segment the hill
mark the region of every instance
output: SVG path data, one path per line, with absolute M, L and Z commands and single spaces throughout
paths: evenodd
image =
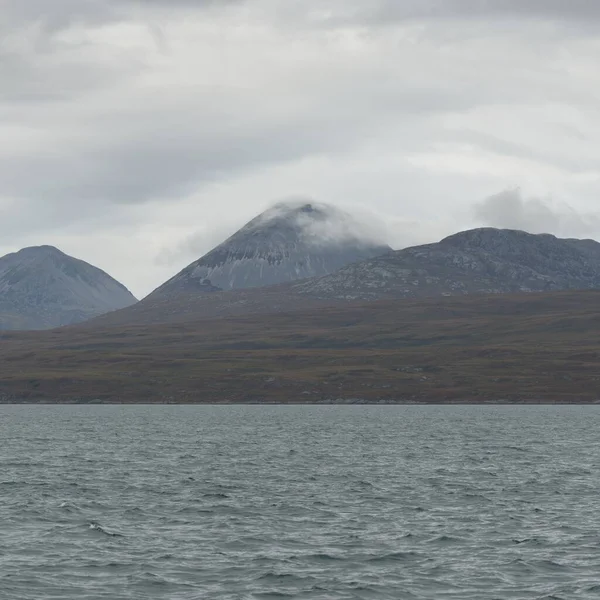
M 600 398 L 600 314 L 598 310 L 600 291 L 432 298 L 421 300 L 388 300 L 276 314 L 207 319 L 189 319 L 184 322 L 146 326 L 108 327 L 74 326 L 46 332 L 5 332 L 0 349 L 0 397 L 1 401 L 56 402 L 376 402 L 597 402 Z
M 482 228 L 457 233 L 437 243 L 408 248 L 347 266 L 330 275 L 301 282 L 292 287 L 292 291 L 309 297 L 348 299 L 410 298 L 472 294 L 491 294 L 600 288 L 600 244 L 592 240 L 561 239 L 549 234 L 534 235 L 522 231 L 490 228 Z
M 125 287 L 103 271 L 85 262 L 72 257 L 51 246 L 28 247 L 0 258 L 0 329 L 44 329 L 81 322 L 102 314 L 132 305 L 137 301 Z

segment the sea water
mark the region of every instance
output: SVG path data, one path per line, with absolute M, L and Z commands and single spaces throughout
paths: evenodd
M 0 406 L 0 596 L 3 600 L 84 599 L 419 599 L 600 599 L 600 407 L 510 406 L 40 406 Z

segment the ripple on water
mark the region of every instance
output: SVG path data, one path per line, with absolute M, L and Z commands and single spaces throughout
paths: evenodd
M 454 600 L 595 599 L 600 598 L 600 463 L 591 459 L 600 452 L 600 407 L 339 407 L 0 406 L 0 429 L 4 458 L 0 483 L 0 599 L 132 600 L 157 598 L 179 600 L 232 600 L 257 598 Z

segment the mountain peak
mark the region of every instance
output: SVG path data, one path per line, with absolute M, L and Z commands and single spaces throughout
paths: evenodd
M 260 287 L 330 273 L 352 262 L 382 254 L 391 249 L 383 243 L 367 239 L 362 231 L 361 223 L 350 214 L 332 205 L 303 201 L 287 201 L 275 204 L 254 218 L 229 238 L 164 284 L 155 293 L 183 291 L 205 291 Z
M 54 246 L 43 245 L 24 248 L 0 258 L 0 329 L 44 329 L 83 321 L 98 315 L 134 304 L 136 300 L 126 288 L 103 271 L 81 260 L 71 257 Z
M 445 244 L 452 244 L 458 246 L 468 245 L 475 246 L 484 246 L 489 244 L 520 241 L 524 242 L 527 240 L 531 241 L 536 240 L 557 240 L 556 236 L 547 233 L 539 234 L 530 233 L 522 230 L 487 227 L 481 227 L 459 232 L 451 235 L 443 239 L 440 243 Z
M 289 234 L 293 231 L 305 235 L 310 234 L 311 229 L 321 224 L 339 225 L 344 223 L 358 225 L 357 221 L 348 213 L 332 205 L 320 203 L 301 201 L 282 201 L 271 206 L 251 220 L 234 235 L 239 236 L 246 232 L 271 231 L 278 229 Z
M 37 246 L 31 246 L 23 248 L 14 253 L 15 255 L 19 255 L 23 256 L 28 255 L 33 256 L 58 255 L 67 256 L 66 254 L 54 246 L 50 245 L 41 245 Z
M 315 213 L 319 212 L 324 213 L 329 210 L 333 210 L 333 206 L 325 204 L 317 203 L 311 201 L 297 200 L 287 200 L 276 202 L 255 218 L 276 217 L 283 217 L 303 213 Z

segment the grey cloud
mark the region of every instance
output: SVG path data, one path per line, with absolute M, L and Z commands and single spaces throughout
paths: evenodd
M 307 95 L 306 108 L 300 111 L 295 108 L 294 88 L 263 96 L 260 90 L 249 90 L 239 97 L 236 89 L 171 87 L 156 89 L 158 99 L 136 87 L 135 61 L 115 65 L 114 79 L 90 58 L 90 70 L 86 72 L 85 63 L 64 65 L 42 70 L 47 78 L 13 79 L 5 114 L 14 123 L 23 122 L 44 134 L 40 142 L 23 151 L 0 152 L 0 178 L 4 194 L 16 198 L 41 198 L 63 207 L 92 202 L 123 204 L 182 196 L 204 184 L 268 165 L 275 165 L 320 154 L 342 153 L 380 128 L 387 116 L 400 110 L 414 116 L 413 128 L 419 119 L 443 110 L 467 108 L 474 101 L 467 90 L 462 93 L 442 89 L 411 90 L 408 82 L 404 86 L 380 88 L 376 74 L 364 73 L 364 78 L 373 80 L 357 90 L 351 74 L 333 73 L 337 77 L 317 87 L 318 79 L 300 92 Z M 102 106 L 95 101 L 96 85 L 104 93 Z M 406 146 L 419 144 L 417 136 L 411 136 L 401 143 Z M 29 107 L 19 106 L 15 99 L 29 97 Z M 49 108 L 41 107 L 50 98 L 55 105 Z
M 261 12 L 268 18 L 277 15 L 293 28 L 308 23 L 321 26 L 350 24 L 367 26 L 379 24 L 387 25 L 409 20 L 506 17 L 546 19 L 572 21 L 591 21 L 600 20 L 600 3 L 596 0 L 373 0 L 367 2 L 356 0 L 329 0 L 325 7 L 323 2 L 312 0 L 301 2 L 280 3 L 267 0 L 51 0 L 9 0 L 3 5 L 4 21 L 11 28 L 36 24 L 42 27 L 38 34 L 51 34 L 68 28 L 74 25 L 95 25 L 124 20 L 143 19 L 153 10 L 172 10 L 177 9 L 198 10 L 226 9 L 243 5 Z
M 123 3 L 123 2 L 141 7 L 148 6 L 164 6 L 168 7 L 179 6 L 204 9 L 209 8 L 229 7 L 253 1 L 251 0 L 109 0 L 116 4 Z
M 447 140 L 454 142 L 465 142 L 471 144 L 475 147 L 499 156 L 535 161 L 541 164 L 550 165 L 563 170 L 567 170 L 575 174 L 590 171 L 596 171 L 598 164 L 594 157 L 589 155 L 573 156 L 561 152 L 562 148 L 553 146 L 545 147 L 519 143 L 508 139 L 472 130 L 465 129 L 461 130 L 454 130 L 447 135 Z M 566 130 L 564 135 L 572 138 L 577 136 L 577 132 Z M 579 139 L 585 141 L 585 136 Z
M 253 124 L 245 123 L 237 127 L 215 127 L 207 122 L 210 116 L 193 111 L 186 115 L 184 124 L 176 123 L 174 113 L 161 114 L 158 110 L 153 117 L 119 127 L 120 119 L 107 124 L 108 130 L 90 130 L 90 140 L 56 139 L 53 152 L 32 150 L 31 154 L 9 155 L 0 160 L 0 177 L 4 193 L 17 198 L 44 197 L 47 202 L 80 204 L 88 202 L 133 203 L 184 195 L 204 184 L 248 169 L 290 161 L 310 154 L 344 150 L 361 132 L 360 128 L 345 127 L 342 121 L 333 121 L 313 115 L 307 117 L 308 121 L 300 120 L 269 127 L 264 115 Z
M 490 0 L 486 2 L 475 0 L 457 0 L 448 2 L 444 0 L 441 4 L 456 5 L 457 12 L 464 14 L 484 14 L 495 13 L 513 15 L 561 17 L 566 18 L 600 18 L 600 4 L 595 0 L 570 0 L 566 2 L 562 0 Z
M 565 204 L 554 203 L 549 200 L 537 198 L 524 198 L 519 189 L 512 189 L 496 194 L 485 199 L 474 207 L 474 215 L 477 220 L 485 225 L 494 227 L 524 230 L 533 233 L 551 233 L 564 236 L 578 236 L 587 235 L 600 231 L 600 214 L 580 212 Z
M 578 31 L 596 30 L 600 22 L 600 3 L 595 0 L 381 0 L 357 1 L 345 0 L 330 0 L 325 10 L 321 4 L 306 2 L 299 4 L 290 4 L 276 7 L 283 23 L 328 29 L 355 27 L 367 29 L 378 28 L 387 28 L 407 23 L 430 23 L 450 21 L 482 21 L 493 27 L 495 22 L 505 20 L 528 21 L 547 21 L 560 24 L 566 29 L 573 28 Z M 449 30 L 443 33 L 451 38 L 455 33 Z
M 37 33 L 51 34 L 67 28 L 76 23 L 84 24 L 109 22 L 118 17 L 120 10 L 112 1 L 98 0 L 53 0 L 49 3 L 45 0 L 7 0 L 2 7 L 4 23 L 12 28 L 26 27 L 30 28 L 36 26 L 42 30 Z
M 52 33 L 76 25 L 92 25 L 144 17 L 145 12 L 154 9 L 171 11 L 175 9 L 198 10 L 225 9 L 245 5 L 251 9 L 262 10 L 267 17 L 277 15 L 293 27 L 308 23 L 335 26 L 342 24 L 368 25 L 381 24 L 387 25 L 407 20 L 505 17 L 551 19 L 571 21 L 600 20 L 600 3 L 595 0 L 373 0 L 367 2 L 356 0 L 329 0 L 325 7 L 323 2 L 312 0 L 301 2 L 280 3 L 267 0 L 51 0 L 8 0 L 3 9 L 5 21 L 13 26 L 39 24 L 46 33 Z
M 308 64 L 313 71 L 306 85 L 283 89 L 273 88 L 260 99 L 258 89 L 242 90 L 161 85 L 153 93 L 170 99 L 170 103 L 154 105 L 150 92 L 141 91 L 136 84 L 151 68 L 135 53 L 108 62 L 102 58 L 102 48 L 84 47 L 84 52 L 73 52 L 59 45 L 48 47 L 42 56 L 13 54 L 12 68 L 3 67 L 0 55 L 0 74 L 6 85 L 0 89 L 0 100 L 4 100 L 5 115 L 13 122 L 23 122 L 45 130 L 50 141 L 36 145 L 26 152 L 11 152 L 0 161 L 0 177 L 4 193 L 15 198 L 42 198 L 65 207 L 86 202 L 134 203 L 184 195 L 203 184 L 251 169 L 297 160 L 310 155 L 342 152 L 371 135 L 390 115 L 402 113 L 418 118 L 449 111 L 462 111 L 488 100 L 508 102 L 515 91 L 503 86 L 486 92 L 477 82 L 467 81 L 461 86 L 391 77 L 388 72 L 352 65 Z M 42 16 L 47 15 L 64 24 L 73 14 L 90 19 L 102 18 L 110 8 L 159 6 L 163 0 L 59 0 L 43 4 Z M 179 0 L 179 4 L 202 8 L 235 4 L 236 0 L 218 2 Z M 419 143 L 418 135 L 399 140 L 398 151 L 414 150 Z M 16 13 L 33 18 L 32 3 L 15 3 Z M 275 118 L 270 109 L 270 102 L 291 116 Z M 275 87 L 287 73 L 276 71 L 270 81 Z M 519 150 L 516 144 L 506 144 L 505 153 L 516 155 Z M 42 112 L 44 102 L 58 104 L 54 111 Z M 94 103 L 96 90 L 103 93 L 104 105 Z M 322 68 L 322 78 L 311 79 Z M 297 96 L 303 100 L 296 109 Z
M 226 7 L 244 2 L 245 0 L 50 0 L 6 0 L 2 6 L 4 21 L 12 27 L 39 25 L 47 33 L 52 33 L 66 29 L 76 24 L 83 25 L 96 25 L 140 16 L 139 11 L 149 8 L 163 7 L 171 9 L 181 7 L 199 9 Z
M 4 84 L 0 88 L 0 99 L 6 114 L 11 110 L 11 106 L 22 108 L 28 104 L 32 106 L 50 103 L 67 102 L 79 96 L 113 86 L 138 71 L 140 67 L 125 59 L 120 65 L 107 66 L 100 63 L 88 62 L 79 57 L 73 56 L 63 62 L 48 60 L 33 60 L 24 56 L 12 55 L 3 57 L 0 53 L 0 78 Z
M 369 22 L 373 17 L 402 19 L 419 18 L 464 17 L 482 17 L 498 15 L 544 17 L 574 19 L 600 18 L 600 4 L 595 0 L 408 0 L 372 0 L 365 2 L 358 0 L 330 0 L 326 3 L 316 0 L 306 0 L 301 2 L 291 2 L 282 8 L 275 2 L 266 4 L 267 8 L 281 10 L 280 14 L 298 14 L 303 12 L 315 19 L 332 20 L 345 17 L 350 20 Z M 241 4 L 252 6 L 266 5 L 264 0 L 108 0 L 109 4 L 170 7 L 179 5 L 194 8 L 220 7 Z
M 174 248 L 170 262 L 197 257 L 227 233 L 235 228 L 224 211 L 249 216 L 268 198 L 298 192 L 329 202 L 367 202 L 375 209 L 387 203 L 383 220 L 397 219 L 390 236 L 396 247 L 433 240 L 469 224 L 472 199 L 515 182 L 548 188 L 592 207 L 597 195 L 597 111 L 593 102 L 599 91 L 594 46 L 588 39 L 565 36 L 562 27 L 541 27 L 494 27 L 500 17 L 556 19 L 577 23 L 597 21 L 600 2 L 557 1 L 485 2 L 413 0 L 289 0 L 3 0 L 0 27 L 0 199 L 3 244 L 66 234 L 86 236 L 142 231 L 154 255 L 161 246 Z M 590 232 L 598 219 L 550 202 L 520 198 L 510 216 L 489 199 L 478 208 L 481 222 L 575 234 Z M 177 237 L 191 234 L 191 222 L 202 223 L 209 211 L 211 223 L 177 247 Z M 432 215 L 441 219 L 451 213 L 451 224 L 424 223 Z M 429 158 L 421 163 L 411 160 L 415 155 Z M 401 25 L 395 32 L 380 25 Z
M 368 8 L 358 8 L 357 2 L 353 11 L 346 10 L 347 16 L 353 16 L 356 20 L 392 22 L 396 20 L 413 19 L 461 18 L 512 17 L 524 17 L 577 20 L 600 19 L 600 3 L 595 0 L 437 0 L 408 0 L 401 2 L 394 0 L 380 0 L 369 3 Z

